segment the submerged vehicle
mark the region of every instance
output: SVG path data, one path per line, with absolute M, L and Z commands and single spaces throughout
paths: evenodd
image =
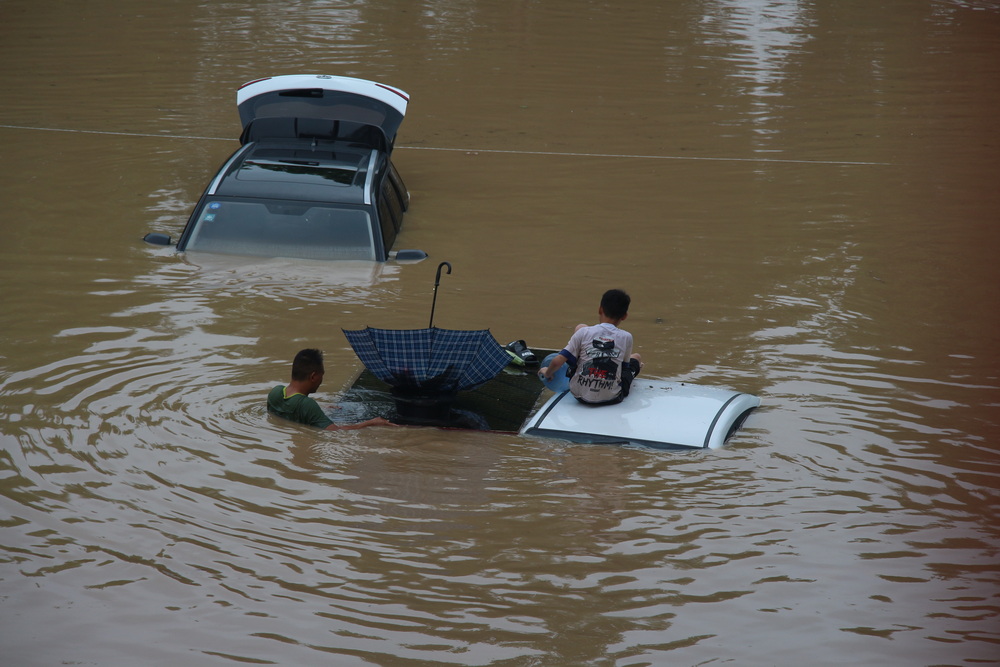
M 445 410 L 436 409 L 423 415 L 415 415 L 410 407 L 403 408 L 389 386 L 364 368 L 341 397 L 341 407 L 348 409 L 343 415 L 360 420 L 380 415 L 396 423 L 502 432 L 596 444 L 629 444 L 676 450 L 721 448 L 761 403 L 758 397 L 738 391 L 683 382 L 636 378 L 627 397 L 618 404 L 594 406 L 578 402 L 567 389 L 549 390 L 537 376 L 537 368 L 518 367 L 513 362 L 491 380 L 475 389 L 450 398 Z M 539 355 L 553 352 L 535 350 Z
M 243 85 L 237 92 L 237 105 L 242 127 L 240 146 L 219 169 L 195 207 L 177 243 L 177 250 L 253 256 L 332 260 L 422 259 L 426 254 L 416 250 L 391 252 L 411 198 L 390 157 L 410 97 L 403 91 L 381 83 L 354 78 L 323 75 L 288 75 L 259 79 Z M 169 236 L 153 233 L 144 237 L 148 242 L 163 245 L 171 243 Z
M 678 382 L 645 379 L 640 377 L 633 381 L 629 395 L 619 403 L 611 405 L 592 406 L 581 403 L 567 390 L 554 394 L 528 419 L 520 430 L 521 434 L 551 437 L 586 443 L 629 443 L 672 448 L 719 448 L 739 429 L 752 411 L 761 405 L 760 399 L 752 395 L 721 388 Z
M 487 329 L 467 331 L 444 330 L 433 327 L 434 311 L 442 269 L 453 270 L 449 262 L 441 262 L 436 273 L 429 328 L 400 330 L 367 329 L 343 332 L 364 367 L 342 397 L 341 406 L 359 422 L 377 415 L 399 424 L 507 432 L 563 439 L 583 443 L 633 444 L 672 449 L 721 448 L 761 402 L 756 396 L 726 389 L 635 377 L 627 395 L 617 403 L 598 405 L 581 403 L 571 392 L 567 364 L 562 364 L 552 377 L 542 375 L 539 368 L 548 367 L 557 354 L 556 350 L 530 350 L 522 339 L 502 347 Z M 542 394 L 547 390 L 552 396 L 543 402 Z

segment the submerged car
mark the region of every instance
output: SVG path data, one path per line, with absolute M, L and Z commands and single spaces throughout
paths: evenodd
M 578 402 L 569 390 L 569 382 L 543 382 L 537 375 L 539 367 L 518 366 L 514 361 L 488 381 L 471 390 L 442 395 L 438 401 L 432 399 L 438 377 L 424 380 L 431 389 L 418 399 L 399 391 L 369 368 L 370 358 L 352 340 L 357 332 L 344 332 L 364 366 L 338 402 L 340 418 L 359 421 L 379 415 L 397 424 L 432 426 L 500 432 L 594 444 L 633 445 L 672 450 L 721 449 L 761 404 L 760 397 L 727 388 L 638 377 L 633 381 L 628 397 L 616 404 L 595 406 Z M 400 331 L 407 343 L 397 346 L 403 352 L 397 359 L 414 359 L 414 368 L 419 368 L 421 346 L 412 344 L 423 332 Z M 392 348 L 371 346 L 379 352 L 377 364 L 393 357 L 382 353 Z M 537 356 L 555 355 L 556 350 L 533 349 Z M 393 340 L 382 332 L 382 340 Z M 428 354 L 440 354 L 436 348 Z M 447 332 L 453 334 L 480 332 Z
M 284 75 L 256 80 L 243 85 L 237 92 L 237 105 L 242 126 L 241 147 L 224 163 L 199 200 L 177 242 L 177 250 L 241 255 L 329 260 L 354 260 L 421 259 L 427 255 L 418 249 L 391 252 L 409 203 L 409 194 L 391 159 L 396 134 L 407 110 L 408 95 L 395 87 L 362 79 L 323 75 Z M 144 237 L 149 243 L 170 244 L 169 236 L 153 233 Z

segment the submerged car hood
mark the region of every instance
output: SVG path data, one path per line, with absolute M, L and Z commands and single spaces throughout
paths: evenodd
M 348 139 L 390 151 L 406 111 L 409 97 L 404 91 L 376 82 L 355 78 L 324 75 L 288 75 L 259 79 L 243 85 L 237 92 L 237 104 L 243 131 L 241 143 L 270 138 L 297 138 Z M 372 128 L 378 129 L 378 142 L 372 138 Z

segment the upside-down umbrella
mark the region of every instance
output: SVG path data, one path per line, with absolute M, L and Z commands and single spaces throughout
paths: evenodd
M 433 327 L 433 304 L 428 328 L 396 330 L 369 327 L 358 330 L 344 330 L 345 336 L 359 358 L 370 372 L 391 387 L 399 410 L 409 416 L 421 411 L 442 413 L 459 391 L 475 389 L 497 376 L 510 361 L 510 356 L 488 330 L 453 330 Z M 442 262 L 437 269 L 434 296 L 435 303 L 442 267 L 452 268 L 448 262 Z
M 488 330 L 454 330 L 432 327 L 423 329 L 393 330 L 368 327 L 360 330 L 343 331 L 358 357 L 369 371 L 398 392 L 417 393 L 428 397 L 452 394 L 458 391 L 473 389 L 494 378 L 510 361 L 510 357 Z

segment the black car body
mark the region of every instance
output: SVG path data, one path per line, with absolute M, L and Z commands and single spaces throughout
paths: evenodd
M 177 250 L 256 256 L 387 261 L 409 204 L 409 193 L 390 159 L 396 135 L 405 113 L 409 97 L 403 91 L 378 83 L 353 78 L 318 75 L 292 75 L 256 80 L 238 90 L 237 101 L 242 126 L 241 147 L 224 163 L 199 200 L 178 241 Z

